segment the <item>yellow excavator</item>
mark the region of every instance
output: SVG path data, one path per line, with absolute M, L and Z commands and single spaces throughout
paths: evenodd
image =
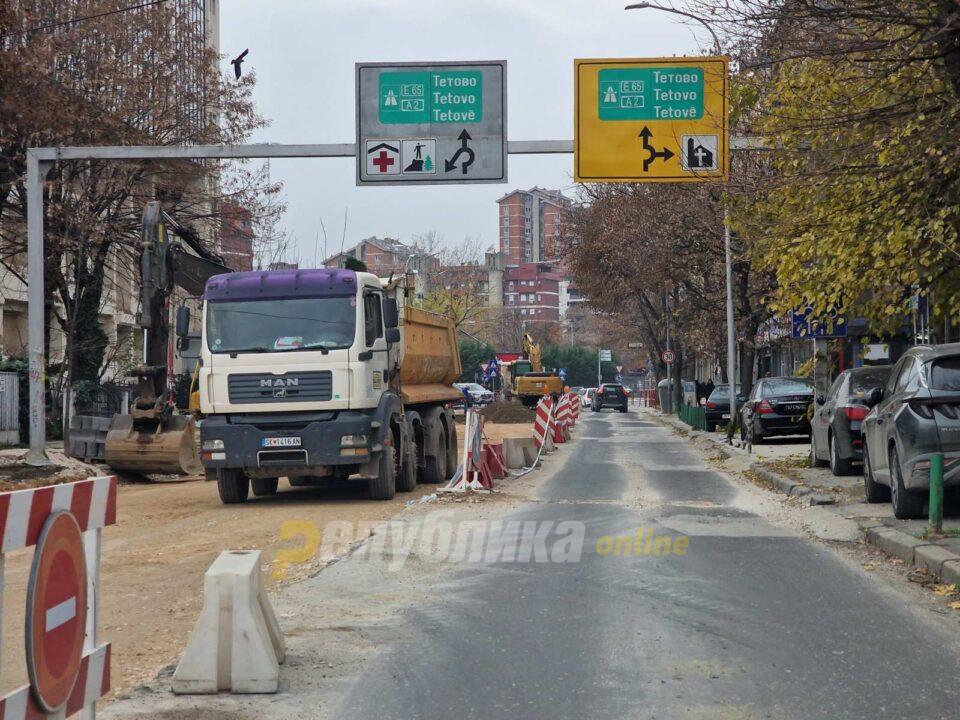
M 114 470 L 150 474 L 199 474 L 203 472 L 196 441 L 196 425 L 192 416 L 177 413 L 168 379 L 172 378 L 172 349 L 170 345 L 169 298 L 176 285 L 192 295 L 202 295 L 207 280 L 214 275 L 231 272 L 220 256 L 210 252 L 191 228 L 179 224 L 164 211 L 159 202 L 149 202 L 143 214 L 140 264 L 141 294 L 140 326 L 143 333 L 142 363 L 128 374 L 138 380 L 137 394 L 130 405 L 128 414 L 113 416 L 105 444 L 105 461 Z
M 535 343 L 529 333 L 525 333 L 523 340 L 523 358 L 515 361 L 508 366 L 507 391 L 508 397 L 517 399 L 527 406 L 535 406 L 541 397 L 548 394 L 557 397 L 563 392 L 563 380 L 555 372 L 544 372 L 541 360 L 541 350 L 539 344 Z

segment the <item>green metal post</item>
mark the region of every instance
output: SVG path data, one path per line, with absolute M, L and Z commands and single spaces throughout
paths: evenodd
M 931 456 L 930 467 L 929 516 L 929 523 L 933 531 L 939 534 L 942 530 L 943 512 L 944 477 L 944 457 L 942 453 L 936 453 Z

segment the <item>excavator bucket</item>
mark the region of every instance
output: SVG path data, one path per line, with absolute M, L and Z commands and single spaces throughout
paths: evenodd
M 175 474 L 190 475 L 203 473 L 196 441 L 196 425 L 193 417 L 186 415 L 173 415 L 164 424 L 154 423 L 135 428 L 132 415 L 118 415 L 113 418 L 107 435 L 105 447 L 105 458 L 108 465 L 115 470 L 151 474 Z

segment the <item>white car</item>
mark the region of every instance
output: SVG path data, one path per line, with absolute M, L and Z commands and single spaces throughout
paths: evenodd
M 582 408 L 587 408 L 591 407 L 593 397 L 596 392 L 597 388 L 586 388 L 584 392 L 580 396 Z
M 472 404 L 477 405 L 485 405 L 493 402 L 495 394 L 491 391 L 476 383 L 454 383 L 454 387 L 462 392 L 466 389 L 471 399 Z

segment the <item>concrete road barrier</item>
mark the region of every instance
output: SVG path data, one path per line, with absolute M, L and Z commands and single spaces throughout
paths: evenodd
M 503 452 L 507 467 L 513 469 L 529 467 L 533 464 L 536 458 L 537 450 L 533 438 L 523 437 L 509 437 L 503 439 Z
M 279 683 L 279 664 L 283 662 L 285 654 L 284 639 L 262 583 L 260 551 L 224 551 L 205 573 L 203 609 L 173 678 L 172 689 L 176 694 L 213 694 L 223 690 L 235 693 L 275 693 Z

